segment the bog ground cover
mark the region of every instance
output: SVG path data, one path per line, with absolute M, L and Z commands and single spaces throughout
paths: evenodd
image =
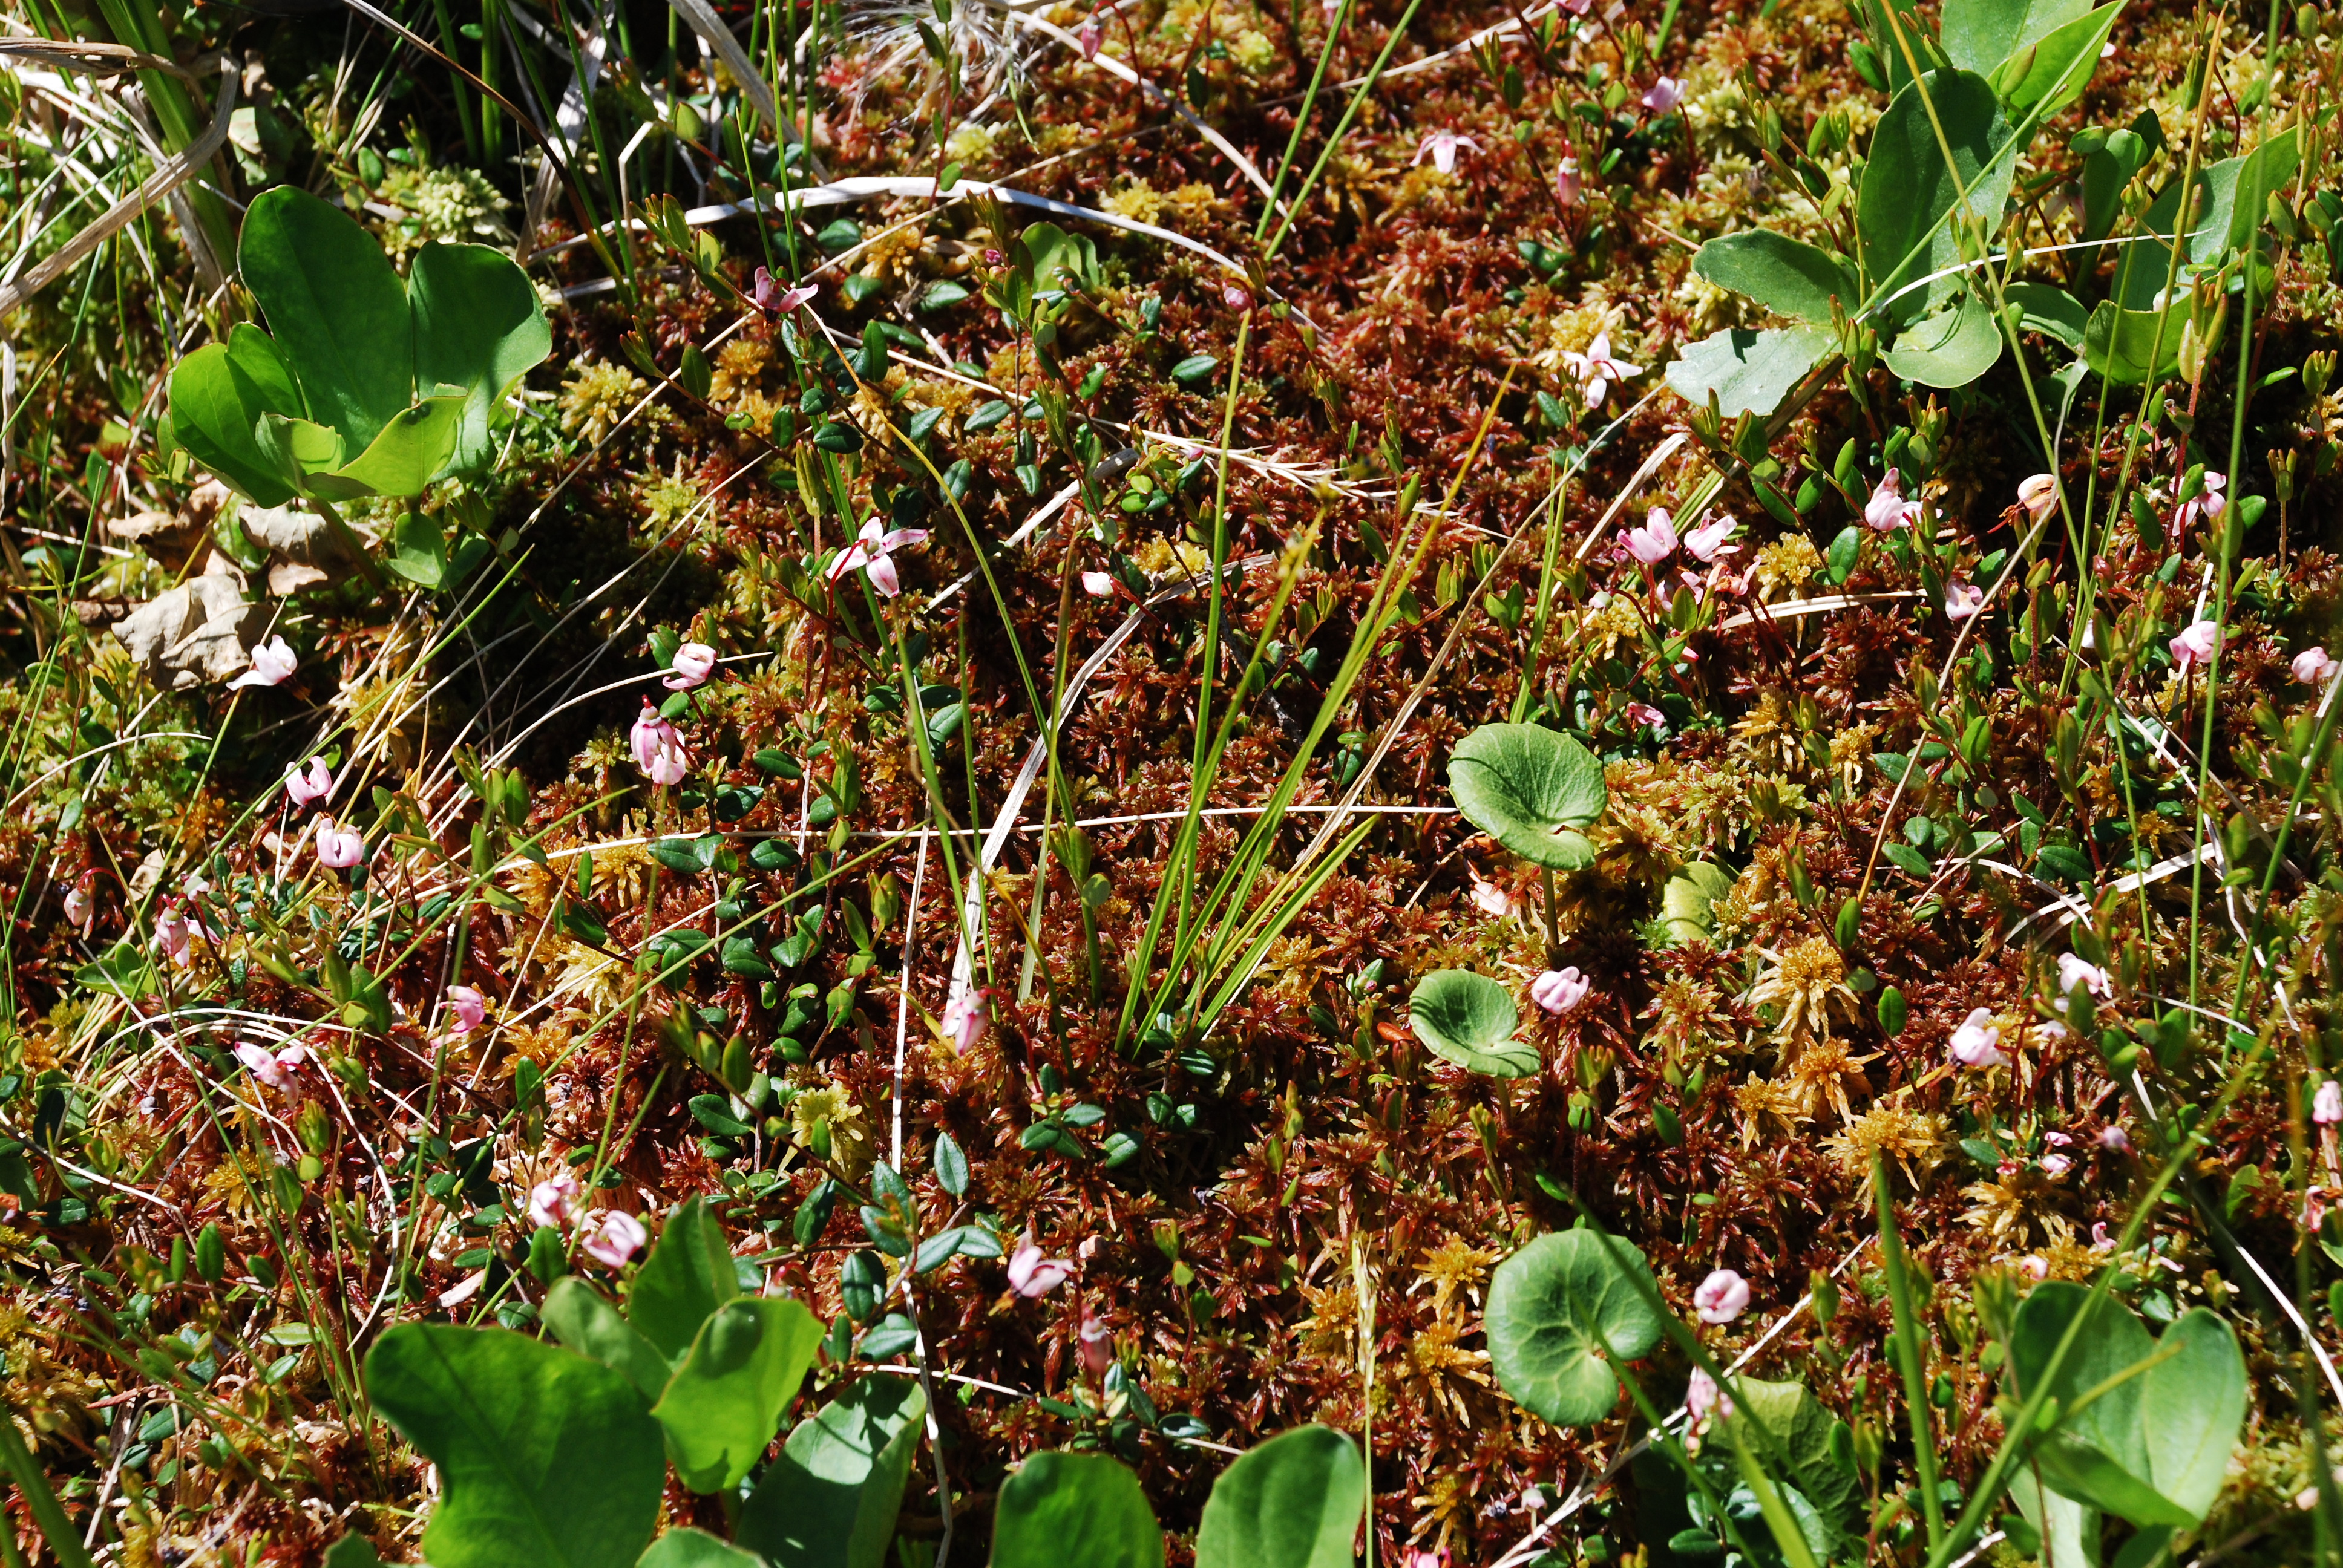
M 273 0 L 255 5 L 18 0 L 2 37 L 0 896 L 0 1386 L 9 1563 L 1017 1568 L 2318 1563 L 2343 1549 L 2343 1166 L 2338 495 L 2336 13 L 2020 0 L 996 4 L 996 0 Z

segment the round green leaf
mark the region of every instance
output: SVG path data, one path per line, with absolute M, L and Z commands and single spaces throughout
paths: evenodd
M 1461 812 L 1510 851 L 1541 866 L 1574 869 L 1592 864 L 1594 847 L 1577 829 L 1595 821 L 1608 802 L 1601 761 L 1572 739 L 1535 725 L 1492 724 L 1478 729 L 1458 744 L 1448 763 L 1451 791 Z
M 1560 1426 L 1588 1425 L 1607 1417 L 1618 1402 L 1620 1387 L 1604 1351 L 1627 1361 L 1647 1354 L 1662 1336 L 1662 1321 L 1644 1292 L 1657 1292 L 1644 1255 L 1630 1243 L 1578 1230 L 1539 1237 L 1499 1266 L 1491 1282 L 1485 1318 L 1492 1366 L 1506 1393 L 1534 1413 Z
M 1164 1568 L 1162 1535 L 1134 1473 L 1121 1462 L 1102 1455 L 1045 1452 L 1034 1454 L 999 1489 L 990 1568 Z
M 1471 970 L 1442 970 L 1423 977 L 1411 996 L 1410 1025 L 1418 1039 L 1441 1058 L 1476 1072 L 1507 1079 L 1536 1073 L 1541 1061 L 1534 1048 L 1513 1038 L 1520 1018 L 1510 991 L 1498 982 Z
M 1364 1475 L 1357 1447 L 1346 1434 L 1315 1425 L 1291 1431 L 1256 1447 L 1234 1462 L 1218 1479 L 1205 1505 L 1196 1541 L 1196 1568 L 1353 1568 L 1353 1544 L 1364 1499 Z

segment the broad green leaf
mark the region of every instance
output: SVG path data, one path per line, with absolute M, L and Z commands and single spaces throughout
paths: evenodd
M 2018 50 L 1991 75 L 2012 116 L 2035 115 L 2038 123 L 2056 115 L 2079 97 L 2091 80 L 2122 5 L 2120 0 L 2065 22 L 2026 49 Z
M 2188 1311 L 2163 1332 L 2158 1347 L 2178 1353 L 2143 1374 L 2139 1411 L 2155 1488 L 2187 1514 L 2190 1525 L 2203 1520 L 2219 1492 L 2248 1405 L 2246 1368 L 2231 1325 L 2207 1308 Z
M 384 564 L 392 573 L 427 588 L 437 589 L 447 578 L 448 563 L 444 533 L 436 518 L 415 508 L 402 514 L 392 531 L 393 552 Z
M 414 353 L 407 291 L 376 240 L 349 216 L 298 187 L 280 186 L 256 197 L 246 213 L 238 246 L 239 268 L 296 382 L 303 391 L 310 417 L 340 432 L 348 452 L 364 452 L 380 429 L 412 403 Z
M 996 1504 L 991 1568 L 1163 1568 L 1165 1557 L 1161 1533 L 1135 1475 L 1120 1462 L 1102 1455 L 1045 1451 L 1032 1455 L 1000 1489 Z
M 1557 1426 L 1580 1426 L 1602 1421 L 1618 1402 L 1621 1389 L 1604 1352 L 1624 1361 L 1646 1355 L 1661 1337 L 1663 1322 L 1644 1292 L 1657 1290 L 1642 1252 L 1628 1242 L 1583 1229 L 1538 1237 L 1497 1267 L 1489 1288 L 1485 1321 L 1492 1367 L 1506 1392 L 1525 1408 Z
M 318 493 L 332 500 L 364 494 L 362 488 L 347 490 L 329 483 L 322 487 L 314 483 L 319 476 L 329 476 L 343 464 L 347 450 L 339 431 L 305 418 L 281 417 L 274 412 L 262 414 L 256 427 L 256 441 L 261 452 L 279 471 L 297 482 L 300 494 Z
M 670 1214 L 632 1287 L 627 1312 L 629 1323 L 671 1362 L 680 1358 L 692 1345 L 704 1322 L 720 1306 L 739 1294 L 738 1274 L 722 1228 L 698 1196 L 678 1206 Z
M 1410 1026 L 1419 1040 L 1442 1059 L 1488 1076 L 1512 1078 L 1534 1075 L 1541 1064 L 1535 1047 L 1513 1038 L 1520 1019 L 1510 991 L 1500 982 L 1470 970 L 1449 969 L 1428 973 L 1416 985 L 1410 1000 Z
M 298 401 L 287 406 L 272 400 L 270 393 L 234 361 L 229 345 L 212 344 L 185 357 L 173 368 L 168 384 L 168 405 L 176 438 L 196 461 L 226 483 L 262 507 L 279 507 L 294 497 L 273 455 L 261 448 L 255 431 L 263 415 L 298 416 Z
M 907 1478 L 921 1432 L 927 1401 L 915 1380 L 876 1373 L 866 1376 L 792 1430 L 782 1452 L 764 1473 L 742 1510 L 737 1539 L 781 1568 L 884 1568 Z
M 2156 1525 L 2192 1526 L 2201 1522 L 2220 1487 L 2246 1410 L 2245 1370 L 2233 1330 L 2205 1308 L 2190 1311 L 2155 1342 L 2128 1307 L 2112 1300 L 2100 1302 L 2049 1390 L 2067 1412 L 2035 1450 L 2044 1481 L 2057 1493 L 2146 1527 Z M 2067 1325 L 2087 1305 L 2089 1292 L 2077 1284 L 2056 1282 L 2038 1286 L 2021 1305 L 2012 1334 L 2011 1366 L 2018 1388 L 2033 1392 Z M 2077 1408 L 2082 1396 L 2152 1356 L 2157 1360 Z
M 821 1326 L 802 1302 L 788 1298 L 752 1298 L 731 1301 L 709 1316 L 651 1412 L 667 1430 L 669 1453 L 679 1477 L 689 1489 L 705 1493 L 735 1487 L 760 1460 L 789 1403 L 795 1399 L 822 1337 Z
M 659 1538 L 639 1559 L 638 1568 L 762 1568 L 762 1559 L 699 1530 L 688 1527 L 672 1529 Z
M 1835 256 L 1817 247 L 1766 230 L 1752 228 L 1704 243 L 1694 259 L 1694 270 L 1708 281 L 1757 301 L 1774 312 L 1820 327 L 1831 324 L 1834 297 L 1850 317 L 1859 309 L 1863 299 L 1852 273 Z
M 1772 1444 L 1757 1449 L 1767 1456 L 1769 1473 L 1787 1483 L 1811 1503 L 1834 1531 L 1852 1535 L 1863 1533 L 1867 1494 L 1854 1473 L 1841 1467 L 1831 1452 L 1832 1429 L 1845 1424 L 1825 1410 L 1802 1382 L 1765 1382 L 1742 1376 L 1732 1381 L 1738 1411 L 1763 1427 Z
M 2041 1485 L 2033 1466 L 2019 1466 L 2014 1471 L 2008 1491 L 2024 1516 L 2044 1538 L 2045 1553 L 2042 1561 L 2081 1568 L 2100 1568 L 2101 1515 L 2097 1510 L 2063 1496 Z
M 1667 385 L 1688 402 L 1704 407 L 1714 392 L 1720 413 L 1729 420 L 1745 412 L 1769 416 L 1815 365 L 1837 347 L 1834 336 L 1813 327 L 1756 330 L 1733 327 L 1685 346 L 1680 357 L 1665 368 Z
M 343 1536 L 328 1548 L 324 1556 L 324 1568 L 381 1568 L 380 1557 L 369 1538 L 354 1533 Z
M 663 1488 L 665 1463 L 659 1426 L 646 1413 L 639 1392 L 619 1373 L 568 1351 L 507 1331 L 406 1323 L 387 1332 L 366 1360 L 366 1377 L 373 1404 L 440 1470 L 441 1495 L 422 1540 L 424 1553 L 435 1568 L 629 1568 L 652 1535 Z
M 1983 223 L 1988 234 L 1997 231 L 2013 177 L 2013 159 L 1997 156 L 2013 136 L 1991 84 L 1971 71 L 1938 70 L 1897 92 L 1875 129 L 1857 201 L 1862 250 L 1869 284 L 1894 320 L 1911 320 L 1959 288 L 1958 276 L 1947 276 L 1902 292 L 1917 280 L 1974 259 L 1975 243 L 1966 256 L 1956 226 L 1963 213 Z M 1955 160 L 1949 168 L 1936 137 L 1938 123 Z M 1933 121 L 1919 90 L 1925 85 L 1936 113 Z
M 1941 14 L 1940 43 L 1948 60 L 1962 70 L 1990 76 L 1996 68 L 2090 10 L 2090 0 L 1945 0 Z
M 1945 388 L 1964 387 L 1986 373 L 2000 357 L 2005 340 L 1989 305 L 1974 288 L 1962 294 L 1957 303 L 1906 327 L 1881 357 L 1900 377 L 1924 386 Z
M 407 279 L 414 329 L 416 395 L 426 397 L 444 388 L 464 397 L 463 423 L 451 461 L 457 471 L 475 471 L 494 458 L 491 433 L 504 401 L 519 379 L 551 353 L 551 334 L 535 289 L 525 273 L 509 257 L 482 246 L 432 243 L 418 251 Z
M 226 346 L 231 360 L 258 390 L 265 406 L 272 410 L 293 417 L 305 413 L 301 395 L 272 337 L 250 323 L 239 323 L 231 328 Z
M 2208 200 L 2203 219 L 2190 236 L 2189 259 L 2204 266 L 2218 259 L 2225 250 L 2246 250 L 2264 222 L 2268 195 L 2286 189 L 2299 159 L 2298 132 L 2292 128 L 2262 143 L 2249 154 L 2206 166 L 2201 176 Z
M 2006 302 L 2017 311 L 2017 330 L 2044 334 L 2077 350 L 2081 347 L 2089 315 L 2069 292 L 2052 285 L 2031 281 L 2011 284 L 2004 290 Z
M 1668 932 L 1670 945 L 1681 945 L 1710 937 L 1715 930 L 1714 904 L 1732 891 L 1735 876 L 1711 862 L 1693 862 L 1670 879 L 1663 888 L 1661 919 Z
M 1197 1568 L 1349 1568 L 1357 1560 L 1352 1547 L 1363 1514 L 1365 1479 L 1358 1448 L 1349 1435 L 1314 1424 L 1288 1432 L 1258 1446 L 1232 1462 L 1219 1477 L 1204 1507 L 1195 1544 Z
M 333 477 L 365 487 L 372 494 L 397 498 L 417 497 L 446 468 L 466 415 L 462 398 L 432 397 L 405 411 L 385 424 L 364 453 L 339 469 Z
M 567 1276 L 553 1285 L 541 1309 L 542 1320 L 560 1344 L 624 1374 L 643 1395 L 647 1407 L 659 1399 L 672 1372 L 671 1363 L 629 1324 L 617 1308 L 578 1276 Z
M 1574 739 L 1536 725 L 1493 724 L 1481 727 L 1460 741 L 1448 762 L 1450 789 L 1459 809 L 1472 822 L 1508 849 L 1537 864 L 1556 869 L 1580 868 L 1593 863 L 1594 845 L 1576 830 L 1596 820 L 1608 801 L 1601 761 Z
M 2166 312 L 2123 308 L 2111 300 L 2103 300 L 2090 312 L 2082 346 L 2083 359 L 2090 368 L 2114 385 L 2140 385 L 2154 377 L 2168 375 L 2177 367 L 2183 325 L 2187 314 L 2185 306 Z

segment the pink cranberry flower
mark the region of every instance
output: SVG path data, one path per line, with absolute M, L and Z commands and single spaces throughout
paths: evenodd
M 707 680 L 716 666 L 718 656 L 712 647 L 696 642 L 685 642 L 678 648 L 669 667 L 672 673 L 661 682 L 669 691 L 683 691 L 697 688 Z
M 1574 965 L 1556 970 L 1546 970 L 1532 982 L 1531 996 L 1534 1003 L 1551 1015 L 1563 1016 L 1574 1010 L 1583 1003 L 1591 990 L 1591 981 Z
M 448 1005 L 459 1031 L 467 1033 L 483 1027 L 487 1014 L 485 995 L 477 989 L 467 985 L 457 984 L 449 987 L 447 994 Z
M 287 774 L 285 786 L 287 796 L 297 806 L 307 807 L 330 795 L 334 781 L 332 772 L 323 757 L 313 757 L 308 762 L 306 774 L 297 768 Z
M 2086 989 L 2094 996 L 2105 998 L 2112 994 L 2111 983 L 2106 970 L 2070 952 L 2058 956 L 2059 990 L 2063 995 L 2071 995 L 2078 986 Z
M 192 936 L 202 934 L 201 923 L 186 916 L 175 902 L 162 910 L 156 921 L 156 938 L 158 948 L 176 966 L 184 967 L 187 964 Z
M 2203 488 L 2198 496 L 2181 504 L 2174 513 L 2175 528 L 2185 528 L 2200 519 L 2209 521 L 2218 518 L 2225 509 L 2227 475 L 2207 469 L 2202 476 Z
M 1984 589 L 1976 586 L 1955 583 L 1947 587 L 1944 608 L 1948 619 L 1957 622 L 1973 618 L 1983 610 L 1986 597 Z
M 2107 1222 L 2101 1221 L 2093 1222 L 2091 1250 L 2095 1251 L 2111 1251 L 2115 1245 L 2115 1240 L 2108 1232 Z
M 940 1022 L 943 1035 L 950 1040 L 957 1054 L 965 1055 L 986 1037 L 991 1023 L 990 991 L 986 988 L 968 987 L 957 990 L 948 1000 Z
M 1079 1332 L 1079 1347 L 1081 1362 L 1092 1377 L 1102 1378 L 1114 1360 L 1112 1330 L 1101 1320 L 1085 1314 Z
M 1723 1393 L 1715 1380 L 1703 1369 L 1695 1367 L 1689 1377 L 1684 1407 L 1695 1422 L 1706 1421 L 1713 1413 L 1720 1413 L 1728 1418 L 1734 1414 L 1734 1405 L 1729 1396 Z
M 1737 521 L 1729 515 L 1721 515 L 1714 520 L 1697 524 L 1683 536 L 1683 545 L 1688 552 L 1702 562 L 1714 563 L 1723 556 L 1739 553 L 1740 547 L 1727 542 L 1737 528 Z
M 239 1042 L 233 1052 L 258 1081 L 272 1089 L 282 1090 L 290 1086 L 292 1072 L 307 1060 L 309 1054 L 306 1047 L 296 1043 L 274 1053 L 263 1046 Z
M 565 1169 L 532 1187 L 529 1197 L 528 1213 L 533 1226 L 559 1228 L 567 1224 L 574 1215 L 583 1190 L 575 1175 Z
M 848 572 L 862 568 L 870 583 L 884 597 L 891 598 L 901 593 L 900 578 L 891 555 L 896 550 L 928 539 L 929 531 L 920 529 L 885 530 L 876 517 L 867 520 L 857 540 L 832 560 L 824 576 L 833 583 Z
M 331 818 L 321 816 L 317 822 L 316 852 L 319 864 L 329 869 L 347 869 L 357 866 L 364 860 L 366 853 L 363 837 L 357 829 L 337 825 Z
M 2331 1126 L 2343 1122 L 2343 1081 L 2328 1079 L 2320 1084 L 2314 1096 L 2312 1121 L 2321 1126 Z
M 1028 1299 L 1038 1299 L 1054 1290 L 1072 1275 L 1076 1267 L 1070 1260 L 1047 1258 L 1029 1232 L 1011 1255 L 1007 1271 L 1011 1288 L 1019 1296 Z
M 1423 137 L 1414 157 L 1411 160 L 1412 166 L 1419 166 L 1428 155 L 1439 174 L 1447 175 L 1453 173 L 1458 147 L 1468 147 L 1478 153 L 1477 143 L 1471 137 L 1443 130 L 1431 133 Z
M 646 699 L 628 737 L 637 765 L 658 785 L 669 786 L 680 782 L 689 769 L 689 759 L 673 726 L 661 717 Z
M 1612 352 L 1606 331 L 1600 333 L 1584 354 L 1564 350 L 1562 358 L 1580 385 L 1584 399 L 1590 411 L 1604 406 L 1611 385 L 1639 376 L 1643 368 L 1617 358 Z
M 2298 681 L 2315 686 L 2325 684 L 2338 668 L 2338 661 L 2328 655 L 2322 646 L 2316 645 L 2297 655 L 2290 664 L 2291 671 Z
M 2100 1130 L 2095 1140 L 2099 1147 L 2112 1152 L 2128 1152 L 2132 1147 L 2127 1132 L 2120 1125 L 2111 1123 Z
M 1916 525 L 1922 509 L 1918 501 L 1907 501 L 1902 494 L 1900 470 L 1890 467 L 1879 481 L 1865 508 L 1865 522 L 1874 531 L 1887 532 Z
M 2008 1059 L 1998 1050 L 1999 1030 L 1991 1023 L 1991 1011 L 1984 1007 L 1974 1010 L 1950 1038 L 1949 1050 L 1952 1060 L 1959 1065 L 1968 1067 L 1988 1067 L 2006 1064 Z
M 2029 1279 L 2038 1282 L 2046 1278 L 2048 1271 L 2046 1261 L 2041 1257 L 2029 1255 L 2019 1261 L 2018 1267 Z
M 1115 593 L 1117 586 L 1116 579 L 1110 574 L 1102 571 L 1086 570 L 1081 574 L 1081 586 L 1086 593 L 1095 597 L 1110 597 Z
M 1492 918 L 1503 919 L 1513 911 L 1513 901 L 1509 895 L 1498 885 L 1483 878 L 1476 872 L 1473 872 L 1473 899 L 1476 907 Z
M 2037 473 L 2022 481 L 2017 489 L 2017 499 L 2032 521 L 2039 523 L 2056 507 L 2058 489 L 2056 478 L 2051 473 Z
M 1626 549 L 1636 560 L 1647 566 L 1654 566 L 1665 560 L 1674 552 L 1680 542 L 1670 514 L 1664 508 L 1654 507 L 1649 509 L 1646 523 L 1630 530 L 1625 538 Z
M 816 286 L 809 284 L 786 288 L 761 266 L 755 270 L 752 299 L 758 309 L 769 317 L 785 314 L 810 301 L 820 292 Z
M 1678 106 L 1683 98 L 1683 82 L 1662 75 L 1639 100 L 1644 107 L 1654 115 L 1665 115 Z
M 645 1244 L 649 1234 L 639 1218 L 621 1210 L 600 1211 L 598 1221 L 589 1220 L 583 1231 L 585 1252 L 598 1261 L 613 1270 L 622 1267 Z
M 1749 1305 L 1752 1294 L 1749 1284 L 1736 1271 L 1719 1269 L 1712 1272 L 1694 1292 L 1694 1300 L 1697 1315 L 1703 1322 L 1713 1324 L 1729 1323 L 1739 1316 Z
M 2221 628 L 2217 622 L 2201 618 L 2194 621 L 2181 632 L 2170 639 L 2167 646 L 2179 671 L 2185 675 L 2194 665 L 2209 662 L 2221 644 Z
M 2063 1176 L 2071 1167 L 2072 1162 L 2069 1157 L 2061 1153 L 2053 1152 L 2044 1156 L 2041 1161 L 2042 1170 L 2053 1178 Z
M 85 938 L 90 934 L 95 920 L 94 901 L 85 877 L 70 886 L 63 899 L 64 912 L 68 922 L 79 929 Z
M 298 660 L 281 635 L 272 635 L 267 641 L 251 651 L 249 669 L 228 683 L 229 689 L 257 686 L 276 687 L 295 674 Z

